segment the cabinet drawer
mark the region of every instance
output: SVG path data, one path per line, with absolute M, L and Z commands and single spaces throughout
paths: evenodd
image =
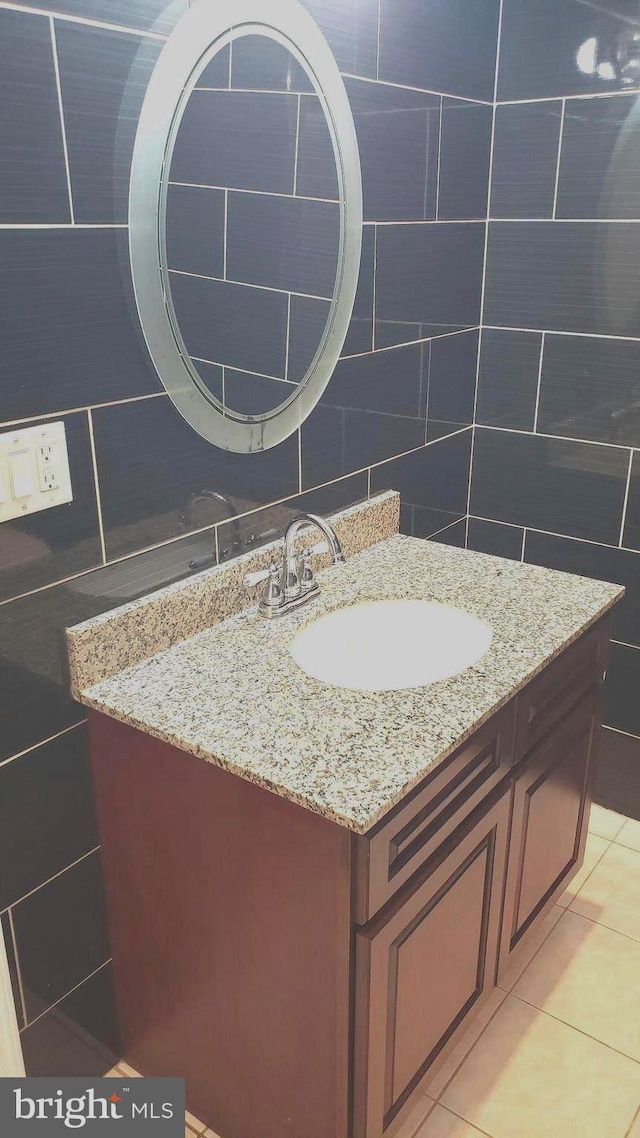
M 516 762 L 539 742 L 585 693 L 602 678 L 607 642 L 605 630 L 599 625 L 582 637 L 552 664 L 519 695 L 517 702 L 517 715 L 514 751 Z
M 492 790 L 511 766 L 515 705 L 513 700 L 448 758 L 434 770 L 414 793 L 367 834 L 358 839 L 356 847 L 357 885 L 356 918 L 359 924 L 368 921 L 420 867 Z
M 395 901 L 356 934 L 356 1022 L 354 1080 L 354 1138 L 389 1138 L 403 1125 L 427 1079 L 452 1050 L 494 987 L 510 801 L 510 789 L 499 790 L 464 823 L 437 857 L 428 864 L 412 889 L 409 885 Z

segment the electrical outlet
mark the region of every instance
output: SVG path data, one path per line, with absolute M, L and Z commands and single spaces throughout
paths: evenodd
M 72 501 L 72 493 L 64 421 L 41 424 L 37 427 L 19 428 L 0 434 L 0 522 L 24 516 Z

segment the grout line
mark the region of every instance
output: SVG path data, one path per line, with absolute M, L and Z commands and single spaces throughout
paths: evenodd
M 367 499 L 371 499 L 371 468 L 367 468 Z
M 506 1000 L 503 999 L 488 1020 L 471 1047 L 462 1058 L 451 1075 L 446 1081 L 435 1101 L 440 1103 L 445 1092 L 451 1084 L 463 1065 L 472 1053 L 482 1038 L 495 1017 L 498 1013 Z M 428 1088 L 425 1093 L 429 1095 Z M 505 990 L 500 989 L 501 992 Z
M 623 548 L 623 542 L 626 519 L 630 489 L 634 455 L 634 450 L 630 449 L 629 462 L 624 500 L 623 504 L 618 547 Z
M 232 33 L 229 43 L 229 54 L 228 75 L 227 90 L 232 90 L 232 81 L 233 59 L 233 35 Z
M 598 333 L 588 333 L 569 330 L 555 329 L 544 329 L 532 327 L 520 327 L 509 325 L 497 325 L 483 324 L 483 329 L 488 329 L 502 331 L 517 331 L 540 334 L 544 330 L 548 335 L 557 336 L 569 336 L 581 338 L 623 341 L 640 342 L 640 336 L 627 336 Z
M 52 16 L 49 20 L 52 52 L 57 96 L 60 125 L 64 159 L 71 224 L 75 224 L 75 216 L 68 150 L 61 84 L 55 24 Z
M 301 493 L 303 488 L 302 457 L 302 430 L 300 426 L 297 431 L 298 437 L 298 492 Z
M 465 520 L 465 515 L 461 515 L 460 517 L 456 518 L 453 522 L 447 523 L 447 525 L 436 531 L 435 531 L 427 536 L 426 540 L 430 540 L 434 537 L 444 532 L 450 528 L 457 525 L 462 521 Z
M 298 161 L 299 157 L 300 116 L 301 118 L 301 98 L 299 93 L 297 99 L 296 128 L 294 154 L 293 190 L 293 195 L 297 196 Z
M 436 186 L 436 198 L 435 219 L 439 221 L 440 191 L 441 159 L 441 151 L 443 127 L 443 106 L 444 100 L 442 96 L 440 99 L 439 118 L 438 152 L 437 161 Z M 427 190 L 425 184 L 425 207 L 424 211 L 426 215 L 426 196 Z
M 575 541 L 609 549 L 620 551 L 620 547 L 610 543 L 593 541 L 594 540 L 541 529 L 536 527 L 526 526 L 525 528 L 531 533 L 537 533 L 549 536 L 556 537 L 571 541 Z M 522 523 L 513 523 L 494 518 L 489 518 L 474 513 L 470 516 L 479 520 L 510 527 L 510 528 L 523 529 Z M 630 553 L 640 553 L 640 550 L 628 547 L 624 547 L 623 551 Z
M 227 280 L 227 247 L 228 225 L 228 202 L 229 192 L 226 187 L 224 190 L 223 223 L 223 280 Z
M 95 969 L 67 992 L 27 1024 L 25 1030 L 40 1020 L 43 1016 L 47 1014 L 101 971 L 112 962 L 112 957 L 108 957 L 99 967 Z
M 536 434 L 538 426 L 539 407 L 541 387 L 541 381 L 543 369 L 543 362 L 545 339 L 546 332 L 542 332 L 541 337 L 539 360 L 537 380 L 537 385 L 534 412 L 533 429 L 532 433 Z
M 376 335 L 377 301 L 377 258 L 378 230 L 377 226 L 374 226 L 373 267 L 372 306 L 372 329 L 371 352 L 376 351 Z M 370 353 L 358 353 L 353 356 L 344 358 L 355 358 L 359 355 L 365 355 Z M 390 350 L 388 347 L 380 350 Z
M 628 452 L 630 448 L 629 445 L 598 440 L 578 438 L 574 436 L 566 436 L 558 434 L 551 434 L 547 432 L 536 432 L 534 437 L 552 439 L 590 446 L 603 447 L 609 449 L 613 449 Z M 520 428 L 504 427 L 497 425 L 481 423 L 474 424 L 480 429 L 531 437 L 533 437 L 534 433 Z
M 99 409 L 128 404 L 159 397 L 166 398 L 166 391 L 154 392 L 144 395 L 87 406 L 69 408 L 37 415 L 33 414 L 25 418 L 10 420 L 0 423 L 0 428 L 9 427 L 62 417 L 68 415 L 81 413 Z
M 99 534 L 103 565 L 107 564 L 107 554 L 103 522 L 101 498 L 98 471 L 98 467 L 94 435 L 92 411 L 88 409 L 87 414 L 91 453 L 98 525 L 99 529 Z
M 421 344 L 428 344 L 434 341 L 475 331 L 480 331 L 480 325 L 473 325 L 437 335 L 429 337 L 380 346 L 374 349 L 378 353 Z M 366 351 L 357 353 L 347 354 L 340 357 L 340 360 L 359 358 L 367 355 L 371 355 L 373 351 Z M 374 275 L 374 286 L 375 284 L 375 273 Z
M 217 523 L 214 529 L 215 548 L 216 564 L 219 565 L 220 563 L 219 535 L 218 532 L 218 526 Z
M 637 96 L 638 92 L 636 88 L 630 90 L 626 89 L 617 91 L 603 91 L 580 94 L 558 94 L 554 95 L 505 100 L 499 100 L 498 105 L 516 105 L 536 103 L 556 102 L 563 98 L 569 101 L 608 98 L 617 98 L 623 96 Z
M 332 298 L 315 294 L 308 294 L 271 286 L 255 284 L 244 281 L 236 280 L 226 277 L 222 277 L 210 276 L 203 274 L 194 273 L 176 269 L 168 269 L 169 274 L 184 276 L 184 277 L 222 283 L 230 283 L 243 288 L 248 288 L 256 290 L 272 292 L 283 295 L 292 295 L 307 299 L 311 299 L 323 301 L 329 304 Z
M 101 848 L 98 844 L 97 846 L 90 850 L 37 886 L 11 903 L 11 906 L 7 906 L 6 912 L 9 908 L 13 909 L 46 886 L 94 854 Z
M 489 224 L 492 184 L 496 123 L 496 106 L 502 27 L 503 9 L 504 0 L 500 0 L 498 19 L 492 113 L 488 171 L 486 213 L 482 275 L 480 299 L 479 331 L 474 394 L 473 423 L 468 480 L 467 507 L 467 515 L 471 514 L 471 502 L 476 431 L 476 425 L 482 338 L 482 332 L 485 309 L 487 269 L 489 237 Z
M 625 1133 L 624 1138 L 632 1138 L 632 1133 L 634 1129 L 636 1121 L 640 1120 L 640 1106 L 639 1106 L 628 1128 Z
M 263 373 L 259 373 L 246 368 L 239 368 L 232 365 L 224 364 L 219 361 L 205 359 L 201 357 L 191 356 L 190 358 L 195 361 L 204 363 L 213 366 L 223 368 L 223 370 L 235 371 L 241 374 L 251 375 L 260 378 L 265 378 L 276 382 L 283 383 L 291 382 L 282 377 L 278 377 Z
M 384 220 L 378 221 L 364 221 L 363 226 L 367 227 L 375 225 L 388 227 L 419 226 L 431 226 L 435 225 L 446 226 L 472 225 L 479 226 L 485 224 L 485 219 L 481 217 L 475 218 L 447 219 L 422 219 L 394 221 L 388 221 Z
M 285 347 L 284 376 L 284 380 L 288 382 L 290 345 L 291 317 L 291 302 L 292 298 L 291 293 L 287 293 L 287 300 L 286 324 Z
M 7 911 L 8 918 L 12 943 L 12 947 L 17 976 L 23 1026 L 27 1026 L 27 1015 L 22 974 L 18 950 L 12 910 L 11 906 Z
M 0 230 L 5 231 L 60 230 L 111 230 L 128 229 L 128 223 L 76 223 L 72 221 L 64 223 L 0 223 Z
M 32 15 L 42 15 L 47 17 L 85 26 L 124 33 L 143 38 L 150 38 L 165 42 L 169 36 L 169 32 L 161 33 L 123 25 L 76 16 L 61 12 L 48 10 L 9 0 L 0 0 L 0 9 L 23 12 Z
M 381 28 L 381 16 L 382 0 L 378 0 L 377 7 L 377 27 L 376 50 L 376 81 L 379 80 L 380 64 L 380 50 Z
M 165 540 L 113 559 L 108 562 L 106 566 L 95 566 L 64 578 L 57 579 L 35 589 L 19 594 L 0 602 L 0 608 L 13 602 L 48 590 L 98 571 L 133 559 L 140 556 L 211 531 L 215 526 L 209 525 L 177 535 Z M 397 459 L 435 445 L 460 435 L 471 429 L 468 425 L 450 434 L 419 445 L 408 450 L 354 470 L 322 483 L 304 488 L 304 492 L 322 489 L 347 479 L 371 469 L 375 469 Z M 265 509 L 281 505 L 297 495 L 298 491 L 294 491 L 281 498 L 258 505 L 237 515 L 239 520 L 253 515 Z M 215 523 L 216 526 L 225 523 Z
M 634 734 L 630 732 L 604 724 L 602 728 L 624 736 L 636 740 L 640 739 L 640 736 Z
M 30 753 L 35 750 L 52 742 L 73 730 L 85 724 L 86 720 L 82 720 L 62 730 L 6 758 L 0 762 L 0 768 Z
M 562 104 L 558 144 L 558 152 L 555 179 L 552 215 L 553 220 L 557 220 L 557 204 L 559 184 L 561 163 L 562 145 L 564 128 L 566 105 L 566 99 L 562 98 Z
M 521 553 L 520 560 L 523 565 L 525 562 L 525 550 L 526 542 L 527 528 L 523 526 L 522 539 Z
M 537 1011 L 539 1014 L 564 1025 L 568 1027 L 582 1036 L 598 1043 L 612 1052 L 634 1062 L 640 1068 L 640 1062 L 631 1056 L 607 1043 L 603 1040 L 593 1035 L 578 1027 L 574 1024 L 562 1019 L 546 1010 L 541 1008 L 525 999 L 510 992 L 509 994 L 512 998 Z
M 307 201 L 317 202 L 334 205 L 339 205 L 339 199 L 289 193 L 234 187 L 229 188 L 224 186 L 206 183 L 196 183 L 176 180 L 172 180 L 167 184 L 174 186 L 221 191 L 228 190 L 234 194 L 267 197 L 283 198 L 288 200 Z
M 570 913 L 600 927 L 614 932 L 618 935 L 636 944 L 639 943 L 639 939 L 612 927 L 601 923 L 594 918 L 585 914 L 572 909 L 569 905 L 563 912 Z M 624 849 L 633 849 L 633 847 L 624 846 L 615 839 L 600 839 L 607 841 L 607 849 L 603 851 L 593 869 L 588 876 L 590 877 L 596 867 L 602 860 L 611 846 L 620 845 Z M 592 835 L 591 836 L 601 837 L 601 835 Z M 562 918 L 556 923 L 559 924 Z M 587 878 L 583 884 L 586 884 Z M 581 892 L 582 886 L 578 892 Z M 574 902 L 572 898 L 571 904 Z
M 463 102 L 482 105 L 492 105 L 492 101 L 484 99 L 476 99 L 460 95 L 456 95 L 449 92 L 433 91 L 435 90 L 390 81 L 377 79 L 344 71 L 341 72 L 342 77 L 359 81 L 365 83 L 378 83 L 383 86 L 398 88 L 406 90 L 450 98 Z

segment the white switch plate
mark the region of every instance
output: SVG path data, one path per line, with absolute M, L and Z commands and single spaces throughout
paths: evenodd
M 0 523 L 17 517 L 21 517 L 72 501 L 73 497 L 70 476 L 64 422 L 60 421 L 35 427 L 17 428 L 0 434 Z

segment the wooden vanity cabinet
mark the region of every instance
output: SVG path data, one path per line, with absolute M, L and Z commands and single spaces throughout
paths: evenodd
M 266 790 L 99 713 L 89 715 L 116 992 L 127 1060 L 145 1075 L 187 1075 L 187 1107 L 225 1138 L 393 1138 L 418 1097 L 470 1025 L 502 975 L 582 863 L 608 628 L 600 621 L 444 761 L 367 833 L 361 836 Z

